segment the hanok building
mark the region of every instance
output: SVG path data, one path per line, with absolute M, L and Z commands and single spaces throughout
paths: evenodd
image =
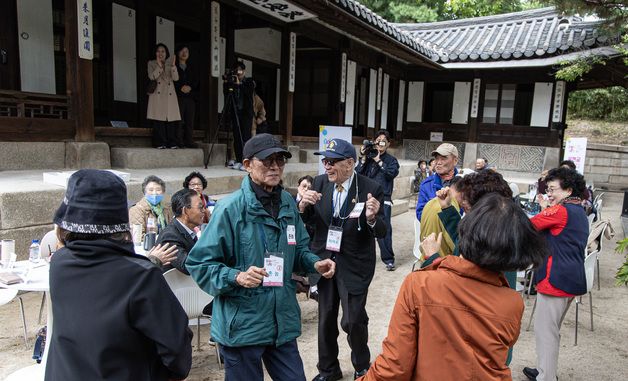
M 221 74 L 239 59 L 247 63 L 247 75 L 255 78 L 258 93 L 264 101 L 271 130 L 290 145 L 312 146 L 318 141 L 319 125 L 351 125 L 356 144 L 380 129 L 387 129 L 405 148 L 407 159 L 425 158 L 439 138 L 457 144 L 467 163 L 481 155 L 505 170 L 537 172 L 557 162 L 562 141 L 568 93 L 577 89 L 626 84 L 626 67 L 614 61 L 593 71 L 581 82 L 567 83 L 554 79 L 555 65 L 561 60 L 585 54 L 615 56 L 614 42 L 599 31 L 599 23 L 559 15 L 551 8 L 463 20 L 418 24 L 391 24 L 354 0 L 193 0 L 182 2 L 159 0 L 7 0 L 0 3 L 0 145 L 27 148 L 35 142 L 55 142 L 66 151 L 61 167 L 94 166 L 105 156 L 105 163 L 116 163 L 108 149 L 115 147 L 150 147 L 151 126 L 146 117 L 147 60 L 154 59 L 154 44 L 164 42 L 172 53 L 178 44 L 190 45 L 192 65 L 199 71 L 200 82 L 195 139 L 208 143 L 227 137 L 217 126 L 224 103 Z M 17 161 L 5 159 L 0 169 L 13 169 Z M 45 159 L 40 165 L 51 169 Z

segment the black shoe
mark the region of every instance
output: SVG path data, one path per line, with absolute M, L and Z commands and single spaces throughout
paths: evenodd
M 341 371 L 328 376 L 324 376 L 320 374 L 319 374 L 312 379 L 312 381 L 336 381 L 341 380 L 343 376 Z
M 317 302 L 318 302 L 319 298 L 319 294 L 318 291 L 313 291 L 309 293 L 309 298 Z
M 355 371 L 354 374 L 354 380 L 358 379 L 360 377 L 365 376 L 368 371 L 368 369 L 364 369 L 360 371 Z
M 530 380 L 535 381 L 539 373 L 537 369 L 528 367 L 524 367 L 523 370 L 524 375 Z
M 396 269 L 395 264 L 391 262 L 392 263 L 387 263 L 386 266 L 386 270 L 389 271 L 395 271 Z

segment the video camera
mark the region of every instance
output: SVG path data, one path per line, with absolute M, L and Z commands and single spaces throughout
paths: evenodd
M 236 85 L 238 81 L 238 71 L 237 69 L 233 69 L 227 68 L 222 76 L 223 81 L 225 81 L 231 89 L 234 85 Z
M 367 139 L 363 141 L 364 153 L 367 159 L 372 159 L 378 156 L 379 152 L 377 148 L 377 144 L 374 142 Z

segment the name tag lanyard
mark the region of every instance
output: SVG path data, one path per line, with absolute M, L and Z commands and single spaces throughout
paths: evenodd
M 341 196 L 341 192 L 337 192 L 336 201 L 334 198 L 332 192 L 332 212 L 330 220 L 329 226 L 336 226 L 333 224 L 334 218 L 340 219 L 339 227 L 342 228 L 345 222 L 350 216 L 350 212 L 347 214 L 348 198 L 349 196 L 347 192 L 347 198 L 345 198 L 345 203 L 342 205 L 337 205 L 340 209 L 338 216 L 339 217 L 335 217 L 335 210 L 336 204 L 340 203 Z M 357 174 L 355 177 L 356 198 L 356 202 L 359 201 L 359 188 Z M 361 231 L 360 220 L 358 216 L 358 231 Z M 341 215 L 345 212 L 345 216 Z
M 270 252 L 268 249 L 267 241 L 263 226 L 256 224 L 264 247 L 264 268 L 267 272 L 268 276 L 264 277 L 262 286 L 267 287 L 282 287 L 284 283 L 283 281 L 284 259 L 283 253 L 278 251 L 274 252 Z

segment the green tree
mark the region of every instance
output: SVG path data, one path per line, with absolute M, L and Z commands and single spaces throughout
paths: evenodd
M 523 9 L 522 0 L 450 0 L 446 2 L 445 17 L 448 19 L 458 19 L 476 17 L 520 11 Z

